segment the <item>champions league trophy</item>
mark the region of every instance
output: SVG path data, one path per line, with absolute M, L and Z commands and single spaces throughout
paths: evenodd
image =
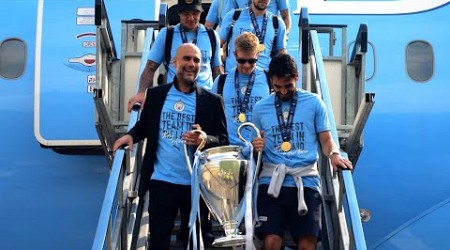
M 201 134 L 202 142 L 198 147 L 196 153 L 200 153 L 198 165 L 194 163 L 194 170 L 187 155 L 186 158 L 190 172 L 198 181 L 197 185 L 193 183 L 192 189 L 199 187 L 200 193 L 212 214 L 223 227 L 225 232 L 225 236 L 215 240 L 212 245 L 216 247 L 229 247 L 243 245 L 246 241 L 246 237 L 239 230 L 239 225 L 243 217 L 246 209 L 251 209 L 251 194 L 255 180 L 258 171 L 261 153 L 258 154 L 258 158 L 256 166 L 250 161 L 253 159 L 244 159 L 240 147 L 233 145 L 210 148 L 202 152 L 199 151 L 204 147 L 206 140 L 206 135 L 203 131 L 194 130 Z M 237 132 L 239 137 L 242 141 L 247 142 L 240 134 L 241 127 L 250 126 L 255 130 L 258 137 L 260 137 L 260 133 L 253 123 L 242 123 Z

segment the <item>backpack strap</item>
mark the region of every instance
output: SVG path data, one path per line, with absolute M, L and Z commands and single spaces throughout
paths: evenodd
M 214 30 L 205 26 L 211 45 L 211 49 L 212 53 L 210 64 L 211 62 L 211 71 L 213 67 L 213 59 L 215 55 L 217 47 L 217 42 Z
M 227 75 L 227 73 L 226 73 L 219 75 L 218 84 L 218 88 L 217 95 L 218 93 L 221 97 L 223 95 L 223 91 L 224 85 Z
M 275 33 L 273 43 L 272 50 L 270 56 L 272 57 L 276 55 L 276 51 L 275 50 L 276 44 L 278 33 L 278 28 L 279 26 L 278 21 L 278 17 L 277 15 L 273 15 L 272 18 L 274 30 Z
M 227 37 L 226 44 L 227 48 L 224 52 L 225 57 L 227 57 L 227 52 L 229 47 L 229 43 L 231 39 L 233 31 L 234 26 L 242 11 L 242 9 L 235 9 L 232 19 L 232 21 L 230 25 L 229 31 L 227 35 Z
M 163 63 L 166 70 L 167 73 L 170 63 L 171 55 L 172 39 L 173 41 L 174 27 L 172 26 L 168 26 L 167 29 L 165 42 L 164 59 L 165 59 Z

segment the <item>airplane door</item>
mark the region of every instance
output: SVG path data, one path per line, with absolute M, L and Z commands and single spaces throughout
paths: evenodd
M 96 63 L 95 52 L 95 34 L 96 30 L 94 16 L 94 1 L 87 0 L 71 1 L 39 0 L 36 35 L 35 80 L 34 121 L 34 132 L 37 139 L 43 146 L 87 146 L 100 145 L 95 128 L 94 104 L 92 91 L 95 83 L 95 67 Z

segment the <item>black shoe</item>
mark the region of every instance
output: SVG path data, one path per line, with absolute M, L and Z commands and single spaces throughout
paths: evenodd
M 213 245 L 212 244 L 215 239 L 215 235 L 209 232 L 207 233 L 203 233 L 203 239 L 205 246 L 209 247 Z

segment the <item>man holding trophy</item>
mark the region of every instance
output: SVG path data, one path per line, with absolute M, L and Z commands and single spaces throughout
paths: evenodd
M 259 40 L 257 36 L 250 32 L 244 32 L 234 39 L 234 45 L 235 49 L 234 54 L 237 62 L 237 66 L 231 70 L 229 74 L 223 74 L 216 78 L 211 91 L 217 93 L 223 97 L 226 118 L 230 144 L 235 145 L 245 146 L 244 142 L 239 139 L 237 133 L 238 128 L 243 122 L 252 122 L 252 114 L 253 106 L 259 101 L 269 96 L 271 90 L 269 80 L 265 71 L 257 65 L 259 50 Z M 250 130 L 242 130 L 242 136 L 250 141 Z
M 147 142 L 141 173 L 139 195 L 141 199 L 148 190 L 150 194 L 149 207 L 149 218 L 150 230 L 149 249 L 169 249 L 171 234 L 178 211 L 180 211 L 181 219 L 181 231 L 183 244 L 186 248 L 188 241 L 188 223 L 191 204 L 191 175 L 188 170 L 185 152 L 182 148 L 186 145 L 195 148 L 205 142 L 205 148 L 228 145 L 228 138 L 222 101 L 220 97 L 207 91 L 196 84 L 196 80 L 200 70 L 201 52 L 196 45 L 189 43 L 183 43 L 178 49 L 172 62 L 176 70 L 176 75 L 173 83 L 147 89 L 145 104 L 139 120 L 136 124 L 128 133 L 117 140 L 114 145 L 114 151 L 124 145 L 131 147 L 136 143 L 146 138 Z M 202 130 L 207 138 L 203 138 L 191 130 Z
M 317 94 L 295 88 L 299 75 L 295 61 L 291 56 L 284 54 L 273 58 L 269 66 L 269 73 L 275 93 L 257 103 L 253 109 L 253 121 L 255 125 L 261 132 L 262 138 L 254 138 L 253 143 L 254 149 L 262 153 L 262 170 L 260 174 L 257 203 L 258 215 L 260 224 L 255 229 L 256 235 L 264 242 L 264 249 L 281 249 L 283 237 L 287 228 L 298 249 L 315 249 L 320 230 L 322 198 L 320 192 L 320 179 L 317 166 L 319 144 L 323 153 L 328 156 L 334 169 L 338 168 L 351 169 L 353 163 L 340 156 L 339 150 L 333 141 L 324 104 Z
M 193 173 L 199 176 L 199 187 L 204 198 L 214 216 L 224 228 L 226 236 L 217 239 L 213 242 L 213 246 L 230 247 L 244 244 L 246 239 L 238 230 L 247 208 L 251 208 L 252 204 L 244 204 L 244 190 L 247 185 L 253 184 L 252 180 L 246 180 L 247 172 L 252 171 L 249 159 L 251 150 L 240 138 L 250 141 L 255 135 L 251 129 L 239 129 L 252 120 L 252 109 L 257 102 L 269 96 L 271 90 L 267 72 L 255 65 L 258 59 L 260 41 L 257 36 L 250 32 L 244 32 L 234 39 L 234 53 L 238 65 L 231 70 L 229 74 L 223 74 L 216 78 L 211 91 L 222 96 L 224 101 L 225 113 L 230 144 L 231 146 L 225 146 L 203 151 L 203 155 L 206 160 L 200 164 L 200 170 Z

